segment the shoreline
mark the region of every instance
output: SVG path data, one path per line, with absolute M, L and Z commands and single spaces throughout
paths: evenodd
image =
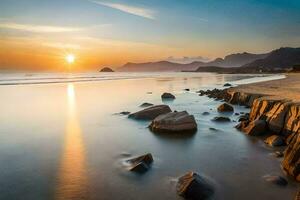
M 252 136 L 271 135 L 276 138 L 282 138 L 286 144 L 283 156 L 283 160 L 281 163 L 281 167 L 285 174 L 300 182 L 300 101 L 300 74 L 287 74 L 286 77 L 287 78 L 256 83 L 241 85 L 222 90 L 202 91 L 201 95 L 207 95 L 208 97 L 220 100 L 224 100 L 228 103 L 250 107 L 250 112 L 248 118 L 238 124 L 236 128 L 248 135 Z

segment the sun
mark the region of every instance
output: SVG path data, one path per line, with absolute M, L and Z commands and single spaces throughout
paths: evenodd
M 74 54 L 68 54 L 65 58 L 68 63 L 70 64 L 74 63 L 75 59 L 75 58 Z

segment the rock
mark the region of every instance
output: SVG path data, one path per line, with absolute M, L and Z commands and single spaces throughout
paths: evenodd
M 244 132 L 249 135 L 254 136 L 263 135 L 266 131 L 266 122 L 265 120 L 261 120 L 257 119 L 257 120 L 252 121 L 245 126 L 244 127 L 242 126 L 240 130 Z
M 152 103 L 148 103 L 146 102 L 142 104 L 141 103 L 140 107 L 146 107 L 153 106 L 153 104 Z
M 218 108 L 217 107 L 218 112 L 233 112 L 234 110 L 232 106 L 226 103 L 221 104 Z
M 210 126 L 209 130 L 216 131 L 218 131 L 218 129 L 211 127 Z
M 203 200 L 211 198 L 211 197 L 214 193 L 214 188 L 212 184 L 207 180 L 203 177 L 194 172 L 188 172 L 188 173 L 180 177 L 176 186 L 176 190 L 178 195 L 184 197 L 185 199 L 196 200 Z
M 233 86 L 229 83 L 225 83 L 223 86 L 224 87 L 228 87 Z
M 128 116 L 129 118 L 145 120 L 152 120 L 158 116 L 164 114 L 171 112 L 171 110 L 169 106 L 167 105 L 155 105 L 157 106 L 152 106 L 144 109 L 140 111 L 133 113 Z
M 274 147 L 275 146 L 281 146 L 285 145 L 285 142 L 283 137 L 281 136 L 275 135 L 273 135 L 269 137 L 264 140 L 265 143 L 269 145 Z
M 197 125 L 195 119 L 193 115 L 189 115 L 186 111 L 181 111 L 183 112 L 173 112 L 161 115 L 155 118 L 152 122 L 149 127 L 153 132 L 195 132 L 197 129 Z
M 236 116 L 241 115 L 239 113 L 235 113 Z
M 175 96 L 173 94 L 169 93 L 163 93 L 161 96 L 162 99 L 175 99 Z
M 190 90 L 189 88 L 187 88 L 183 90 L 187 91 L 191 91 Z
M 114 72 L 111 68 L 107 67 L 105 67 L 101 69 L 100 72 Z
M 127 160 L 127 161 L 130 165 L 130 166 L 129 170 L 132 171 L 140 173 L 143 173 L 147 171 L 150 167 L 153 161 L 153 158 L 151 154 L 149 153 L 138 157 Z
M 288 174 L 293 177 L 298 181 L 300 181 L 300 132 L 299 132 L 292 134 L 289 144 L 286 149 L 284 153 L 284 157 L 281 165 L 282 165 L 283 170 Z
M 273 154 L 278 158 L 283 157 L 284 153 L 283 155 L 283 152 L 279 151 L 277 151 Z
M 280 176 L 271 175 L 267 175 L 263 177 L 265 181 L 281 186 L 286 186 L 288 183 L 286 179 Z
M 218 116 L 214 118 L 213 121 L 220 122 L 230 122 L 231 121 L 230 118 L 221 116 Z
M 122 115 L 129 115 L 131 113 L 128 111 L 123 111 L 118 114 Z
M 202 115 L 209 115 L 211 113 L 207 112 L 203 112 Z
M 268 125 L 269 130 L 270 130 L 275 133 L 280 134 L 285 125 L 285 118 L 290 108 L 291 102 L 280 101 L 275 103 L 274 104 L 270 110 L 265 114 Z

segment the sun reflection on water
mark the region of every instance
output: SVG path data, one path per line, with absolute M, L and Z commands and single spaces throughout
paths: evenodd
M 88 194 L 87 189 L 87 182 L 85 154 L 84 147 L 82 139 L 82 135 L 76 110 L 76 102 L 74 84 L 70 83 L 67 88 L 68 102 L 68 108 L 66 129 L 65 136 L 64 149 L 59 170 L 58 175 L 58 183 L 56 193 L 56 199 L 87 199 Z

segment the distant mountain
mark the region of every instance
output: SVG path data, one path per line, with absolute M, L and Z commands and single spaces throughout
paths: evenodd
M 209 70 L 224 71 L 233 73 L 237 72 L 242 73 L 253 73 L 261 71 L 268 72 L 274 71 L 278 72 L 287 68 L 291 68 L 295 65 L 300 63 L 300 48 L 291 48 L 287 47 L 275 50 L 269 53 L 262 54 L 240 53 L 228 55 L 224 59 L 218 58 L 213 61 L 209 62 L 205 62 L 197 61 L 187 64 L 176 63 L 167 61 L 152 62 L 144 63 L 128 63 L 118 69 L 118 71 L 127 71 L 131 72 L 146 71 L 197 71 L 195 70 L 202 71 Z M 223 68 L 230 68 L 227 70 L 223 70 Z
M 247 64 L 243 65 L 240 67 L 230 67 L 224 68 L 226 67 L 212 66 L 202 66 L 200 67 L 195 71 L 200 72 L 205 72 L 228 73 L 253 73 L 264 72 L 269 73 L 286 72 L 290 70 L 294 67 L 300 64 L 300 48 L 292 48 L 286 47 L 288 48 L 282 48 L 275 50 L 268 54 L 265 58 L 259 59 L 256 60 Z
M 291 48 L 287 47 L 285 48 L 281 48 L 273 51 L 266 57 L 262 59 L 259 59 L 244 65 L 241 67 L 247 68 L 251 68 L 270 69 L 280 68 L 282 69 L 291 68 L 295 65 L 300 64 L 300 48 Z
M 172 63 L 174 62 L 164 61 L 160 61 L 158 62 L 136 63 L 128 63 L 119 68 L 118 67 L 118 71 L 135 72 L 160 71 L 173 71 L 177 72 L 182 71 L 193 71 L 197 69 L 200 66 L 205 64 L 204 62 L 196 61 L 188 64 Z
M 226 67 L 239 67 L 246 64 L 254 61 L 258 59 L 262 59 L 269 55 L 267 54 L 269 53 L 263 54 L 253 54 L 245 52 L 243 53 L 232 54 L 225 56 L 225 58 L 224 59 L 220 58 L 218 58 L 213 61 L 207 63 L 207 66 L 211 66 Z
M 245 64 L 249 63 L 258 59 L 264 58 L 269 54 L 254 54 L 243 52 L 245 53 L 241 53 L 233 54 L 229 55 L 224 58 L 218 58 L 213 61 L 209 62 L 206 62 L 196 61 L 186 64 L 167 61 L 150 62 L 144 63 L 128 63 L 117 69 L 119 71 L 135 72 L 156 71 L 193 71 L 197 69 L 198 67 L 202 66 L 206 66 L 229 67 L 238 67 Z

